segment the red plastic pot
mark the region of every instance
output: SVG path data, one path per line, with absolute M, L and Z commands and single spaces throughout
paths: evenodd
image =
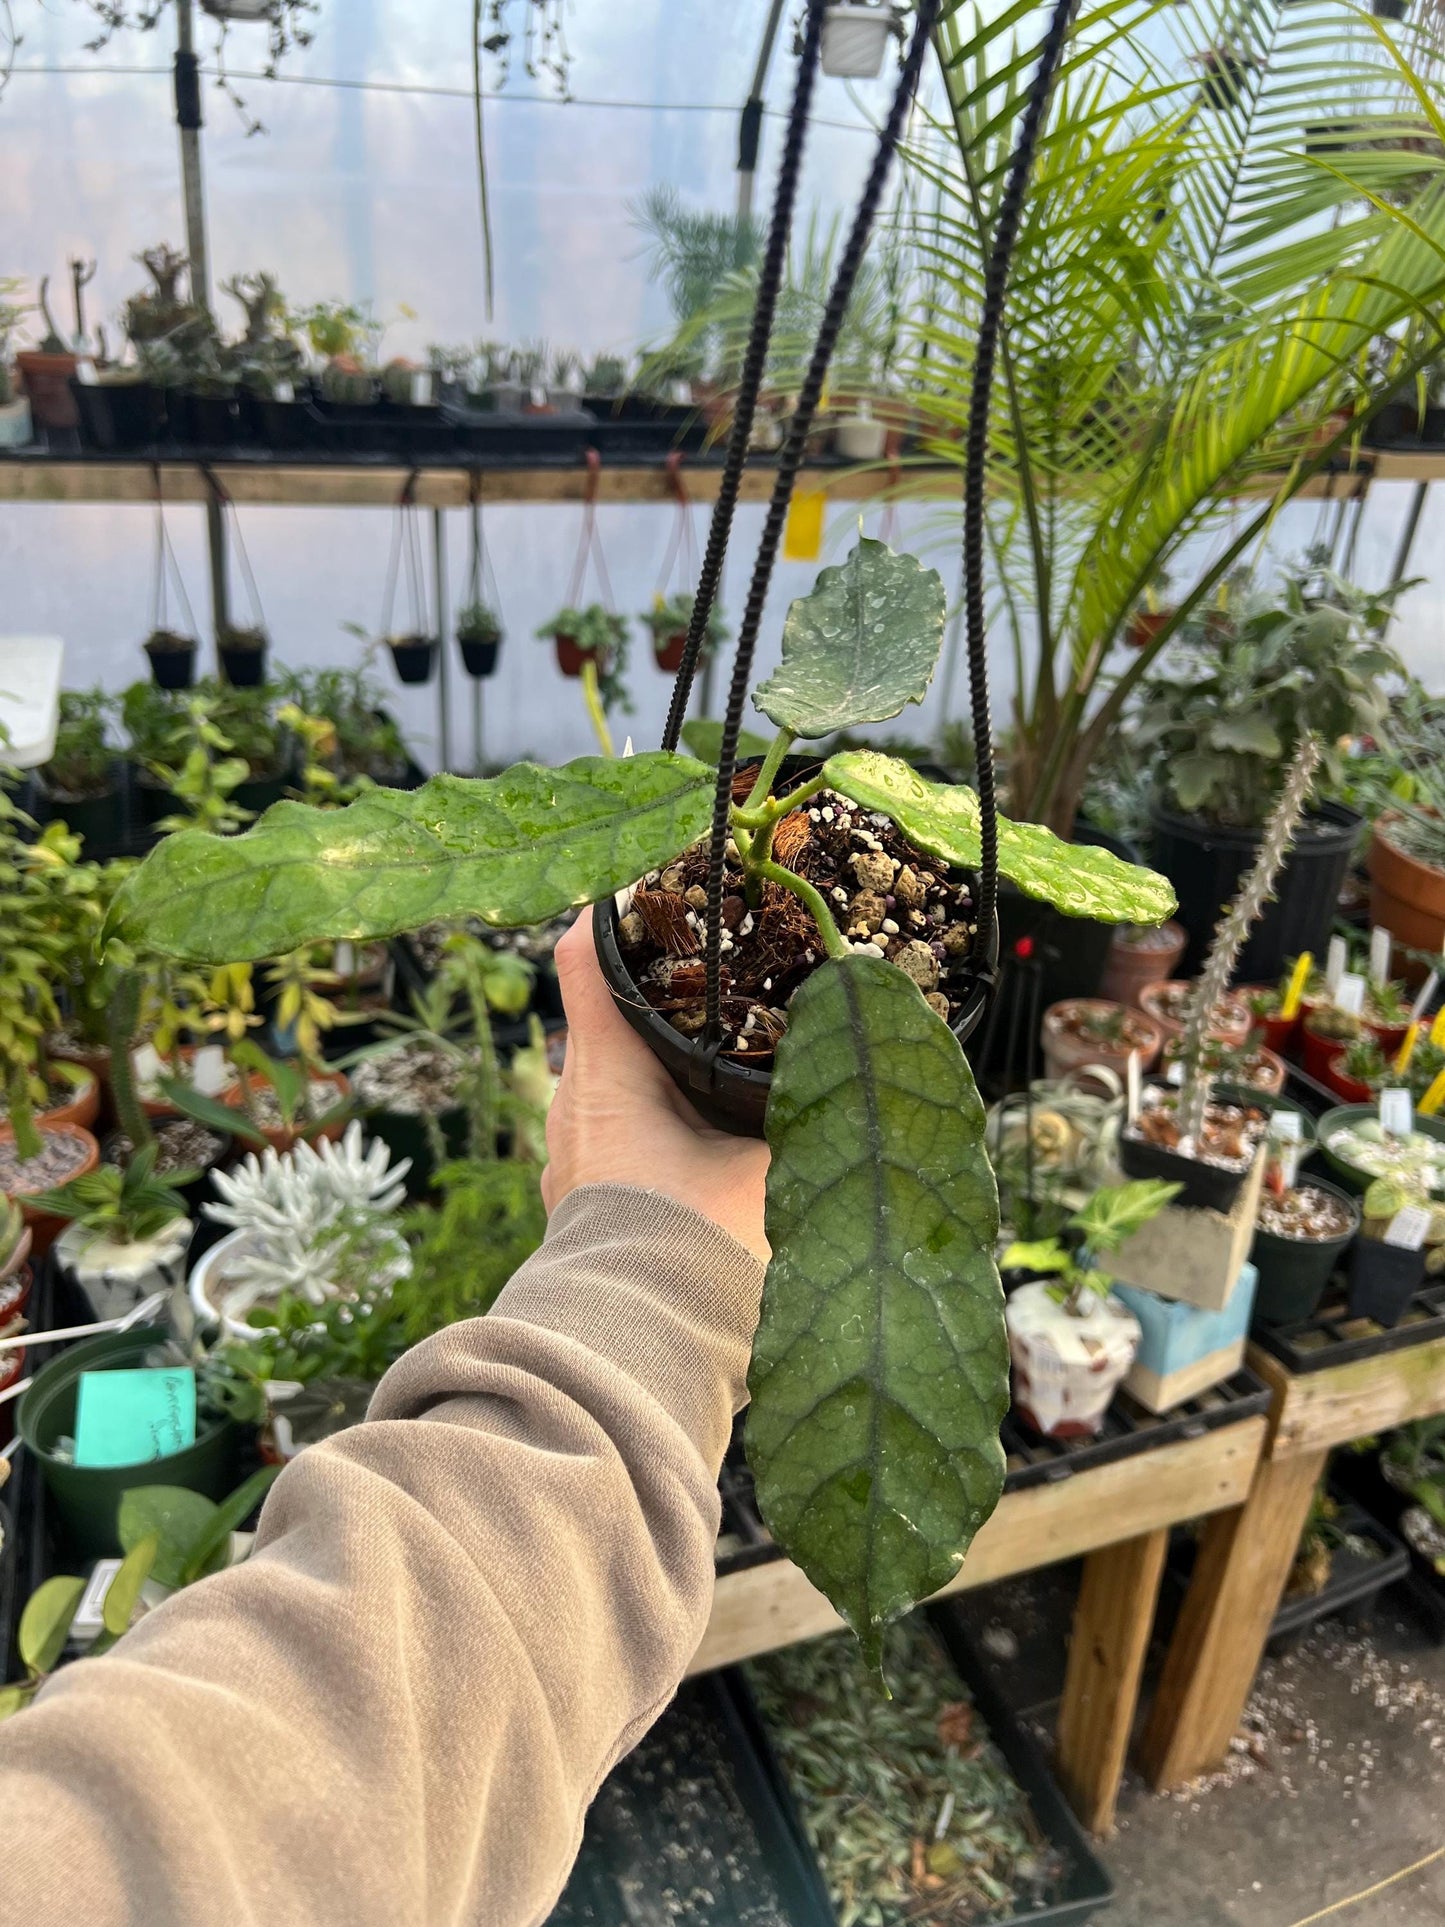
M 1288 1055 L 1295 1040 L 1301 1020 L 1300 1012 L 1290 1018 L 1278 1016 L 1258 1016 L 1251 1012 L 1251 1027 L 1259 1032 L 1263 1046 L 1280 1056 Z M 1247 1001 L 1251 995 L 1258 995 L 1275 988 L 1270 985 L 1240 986 L 1237 994 Z
M 599 675 L 604 674 L 607 666 L 606 658 L 580 647 L 575 637 L 558 632 L 554 638 L 558 668 L 565 677 L 580 678 L 585 662 L 596 661 Z
M 1348 1053 L 1346 1049 L 1336 1049 L 1327 1059 L 1319 1080 L 1328 1089 L 1339 1096 L 1343 1103 L 1356 1104 L 1371 1104 L 1376 1094 L 1370 1085 L 1346 1074 L 1343 1068 L 1344 1061 Z
M 1313 1015 L 1303 1023 L 1298 1036 L 1298 1057 L 1305 1074 L 1318 1082 L 1326 1082 L 1331 1059 L 1347 1047 L 1339 1037 L 1324 1036 L 1313 1028 Z
M 681 630 L 664 639 L 654 634 L 653 641 L 654 656 L 659 669 L 668 673 L 675 673 L 682 664 L 688 632 Z
M 1363 1022 L 1366 1030 L 1375 1038 L 1385 1056 L 1392 1059 L 1403 1043 L 1408 1030 L 1408 1023 L 1383 1023 L 1364 1017 Z

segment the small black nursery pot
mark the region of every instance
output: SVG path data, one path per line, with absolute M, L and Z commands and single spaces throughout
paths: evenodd
M 231 629 L 222 632 L 218 639 L 218 653 L 223 676 L 232 687 L 262 687 L 265 679 L 267 640 L 264 631 L 257 629 Z
M 155 631 L 143 645 L 149 659 L 153 680 L 158 687 L 173 691 L 189 689 L 193 686 L 197 648 L 195 640 L 173 632 Z
M 388 643 L 399 679 L 406 684 L 419 685 L 431 680 L 436 652 L 436 639 L 418 635 L 389 638 Z
M 1391 1245 L 1375 1238 L 1359 1237 L 1350 1255 L 1348 1308 L 1352 1316 L 1367 1318 L 1387 1329 L 1396 1326 L 1416 1293 L 1423 1286 L 1426 1274 L 1425 1250 Z
M 476 679 L 490 678 L 497 670 L 501 643 L 499 637 L 488 640 L 472 637 L 458 637 L 464 667 L 468 675 Z

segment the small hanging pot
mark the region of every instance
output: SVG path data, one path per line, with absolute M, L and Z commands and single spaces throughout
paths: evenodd
M 457 639 L 466 673 L 478 681 L 496 674 L 503 635 L 499 598 L 483 535 L 477 477 L 472 475 L 469 509 L 469 551 L 467 600 L 459 618 Z
M 653 650 L 658 669 L 674 675 L 681 667 L 687 640 L 687 631 L 683 629 L 666 636 L 653 632 Z
M 829 76 L 848 79 L 872 79 L 881 74 L 889 38 L 896 28 L 891 7 L 864 3 L 864 0 L 841 0 L 826 9 L 823 21 L 820 58 L 823 72 Z
M 459 636 L 458 641 L 464 667 L 468 675 L 476 679 L 485 679 L 495 674 L 498 666 L 501 637 L 497 636 L 489 640 L 476 636 Z
M 399 680 L 404 684 L 419 685 L 429 682 L 433 672 L 437 648 L 437 639 L 421 635 L 389 636 L 386 639 Z
M 162 629 L 153 632 L 142 645 L 149 659 L 153 681 L 160 688 L 171 691 L 189 690 L 194 683 L 197 646 L 196 639 Z
M 563 676 L 580 679 L 585 665 L 589 660 L 595 662 L 599 676 L 605 675 L 610 661 L 607 655 L 583 648 L 575 636 L 559 632 L 554 637 L 557 665 Z
M 253 688 L 264 686 L 266 670 L 267 638 L 264 629 L 228 627 L 218 636 L 218 653 L 223 676 L 232 687 Z

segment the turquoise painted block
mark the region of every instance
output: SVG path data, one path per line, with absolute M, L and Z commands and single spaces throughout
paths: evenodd
M 1205 1310 L 1128 1285 L 1116 1284 L 1113 1290 L 1138 1320 L 1143 1336 L 1124 1387 L 1151 1411 L 1163 1412 L 1230 1376 L 1241 1365 L 1257 1284 L 1257 1269 L 1246 1261 L 1223 1310 Z

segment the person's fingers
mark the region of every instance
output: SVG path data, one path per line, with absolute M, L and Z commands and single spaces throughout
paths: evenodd
M 629 1078 L 640 1088 L 656 1091 L 671 1080 L 645 1044 L 637 1037 L 616 1005 L 597 960 L 591 910 L 584 911 L 556 945 L 555 958 L 568 1028 L 568 1043 L 565 1065 L 581 1075 L 603 1067 L 608 1077 Z

